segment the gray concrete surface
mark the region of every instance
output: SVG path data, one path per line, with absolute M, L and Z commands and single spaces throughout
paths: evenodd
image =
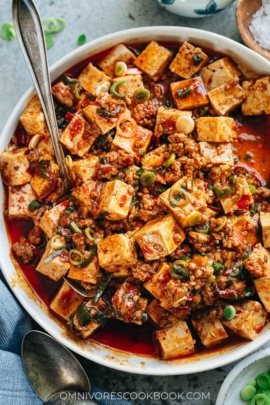
M 155 0 L 82 0 L 78 1 L 68 0 L 35 0 L 42 18 L 60 16 L 66 19 L 67 27 L 64 32 L 57 35 L 55 46 L 49 50 L 49 63 L 52 64 L 69 52 L 75 49 L 78 36 L 83 33 L 87 34 L 89 40 L 120 30 L 137 27 L 160 25 L 187 26 L 215 32 L 239 41 L 240 39 L 235 22 L 235 3 L 223 12 L 215 16 L 195 20 L 179 17 L 161 9 Z M 160 405 L 164 404 L 201 405 L 213 405 L 220 386 L 232 365 L 219 369 L 203 373 L 186 376 L 152 377 L 133 375 L 108 369 L 88 361 L 81 359 L 84 366 L 87 370 L 93 383 L 98 384 L 109 390 L 117 392 L 154 392 L 163 393 L 163 399 L 133 400 L 137 404 Z M 31 84 L 31 80 L 19 48 L 17 41 L 7 42 L 0 39 L 0 95 L 0 132 L 19 98 Z M 11 0 L 0 0 L 0 25 L 7 21 L 11 21 Z M 195 392 L 204 394 L 208 399 L 199 399 L 199 393 L 194 399 L 166 400 L 166 393 L 182 393 Z

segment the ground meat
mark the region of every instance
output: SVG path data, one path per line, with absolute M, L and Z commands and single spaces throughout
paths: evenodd
M 71 88 L 63 83 L 62 80 L 52 87 L 52 93 L 56 98 L 59 102 L 67 106 L 67 107 L 71 107 L 73 105 L 74 97 L 71 91 Z
M 74 244 L 76 249 L 83 253 L 85 252 L 85 248 L 86 244 L 85 236 L 82 234 L 75 232 L 72 236 L 72 241 Z
M 32 262 L 36 255 L 36 248 L 35 248 L 28 242 L 24 236 L 21 236 L 18 241 L 13 244 L 13 249 L 17 257 L 25 264 Z
M 204 286 L 201 291 L 204 303 L 208 306 L 212 306 L 213 305 L 215 301 L 215 297 L 214 288 L 212 284 L 208 284 Z
M 172 279 L 165 285 L 164 290 L 164 294 L 163 299 L 166 303 L 166 307 L 178 307 L 182 305 L 185 305 L 187 301 L 189 293 L 188 289 L 180 280 L 176 280 Z
M 188 235 L 189 241 L 189 242 L 193 244 L 198 243 L 204 244 L 205 243 L 209 242 L 210 236 L 206 234 L 197 232 L 190 231 Z
M 42 237 L 43 233 L 41 229 L 38 225 L 34 225 L 33 229 L 29 232 L 28 237 L 29 242 L 34 245 L 39 245 L 42 241 Z
M 141 103 L 136 106 L 131 112 L 132 116 L 137 123 L 139 125 L 144 127 L 151 128 L 155 125 L 155 120 L 159 106 L 155 100 L 150 100 L 143 103 Z
M 169 183 L 174 183 L 181 179 L 182 178 L 181 163 L 177 160 L 176 160 L 172 163 L 171 168 L 171 170 L 166 172 L 164 177 L 166 182 Z
M 61 216 L 59 220 L 59 226 L 63 228 L 67 228 L 70 227 L 71 222 L 77 222 L 79 220 L 79 216 L 77 212 L 72 212 L 72 213 L 68 215 L 64 213 Z
M 85 218 L 87 219 L 79 219 L 81 220 L 77 221 L 77 225 L 79 228 L 90 227 L 94 228 L 95 226 L 95 222 L 94 220 L 90 218 Z
M 227 178 L 230 174 L 230 170 L 232 169 L 228 168 L 226 171 L 222 166 L 222 170 L 220 166 L 213 166 L 209 172 L 209 176 L 210 180 L 214 183 L 218 183 L 222 184 L 222 183 L 226 182 Z
M 119 102 L 119 98 L 116 102 L 116 99 L 110 94 L 106 93 L 102 93 L 98 95 L 97 96 L 97 100 L 100 106 L 101 107 L 112 114 L 116 116 L 116 117 L 111 119 L 117 119 L 117 116 L 120 113 L 125 109 L 125 103 L 122 101 Z
M 38 162 L 39 160 L 39 155 L 40 157 L 39 150 L 36 148 L 32 149 L 34 150 L 30 150 L 27 156 L 28 159 L 30 163 Z
M 105 237 L 109 236 L 117 232 L 120 233 L 120 231 L 124 232 L 128 231 L 129 227 L 129 225 L 126 220 L 116 221 L 111 221 L 104 219 L 103 221 L 102 219 L 101 225 L 104 230 L 104 233 Z
M 135 265 L 131 267 L 131 269 L 133 277 L 141 281 L 142 282 L 149 280 L 158 269 L 160 262 L 158 261 L 153 261 L 149 264 L 139 260 Z
M 149 194 L 144 194 L 141 199 L 140 202 L 143 206 L 144 209 L 147 210 L 152 210 L 154 207 L 156 203 Z
M 256 191 L 256 194 L 259 195 L 264 198 L 269 198 L 270 196 L 270 189 L 269 189 L 265 187 L 258 187 Z

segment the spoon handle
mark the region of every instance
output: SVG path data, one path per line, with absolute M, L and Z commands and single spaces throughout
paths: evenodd
M 62 147 L 59 138 L 59 131 L 57 125 L 52 96 L 46 49 L 44 36 L 39 14 L 33 0 L 13 0 L 13 16 L 14 24 L 19 43 L 40 100 L 48 127 L 52 142 L 56 158 L 63 184 L 63 193 L 67 192 L 70 187 L 68 172 Z

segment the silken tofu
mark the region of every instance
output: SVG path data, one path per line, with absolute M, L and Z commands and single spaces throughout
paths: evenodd
M 83 302 L 84 298 L 84 297 L 75 292 L 65 281 L 52 301 L 50 305 L 50 308 L 55 312 L 66 320 L 68 320 L 70 316 L 74 313 L 79 305 Z
M 202 163 L 204 167 L 212 167 L 212 165 L 226 165 L 233 166 L 234 164 L 233 154 L 232 147 L 231 143 L 219 143 L 199 142 L 199 146 L 200 154 L 202 158 Z
M 159 136 L 163 134 L 174 134 L 172 133 L 178 132 L 176 126 L 177 119 L 183 116 L 186 116 L 191 117 L 193 112 L 189 111 L 181 111 L 175 108 L 170 108 L 170 109 L 163 107 L 159 107 L 158 112 L 156 118 L 155 134 Z
M 128 216 L 129 209 L 134 191 L 133 187 L 120 180 L 114 180 L 104 183 L 103 183 L 100 195 L 100 199 L 99 203 L 98 214 L 106 211 L 106 219 L 114 221 L 122 220 Z
M 236 316 L 231 320 L 226 320 L 224 317 L 221 321 L 224 326 L 236 334 L 248 340 L 254 340 L 259 336 L 259 332 L 265 324 L 266 320 L 267 314 L 266 310 L 264 308 L 259 302 L 247 300 L 240 304 L 234 304 L 236 311 Z
M 169 326 L 173 325 L 179 321 L 179 319 L 171 313 L 164 308 L 160 306 L 159 300 L 155 299 L 147 306 L 147 313 L 151 320 L 153 322 L 160 328 L 168 327 Z
M 135 238 L 141 249 L 145 259 L 148 261 L 162 258 L 172 253 L 182 243 L 185 238 L 184 232 L 171 214 L 165 215 L 167 216 L 157 218 L 148 222 L 138 231 L 134 235 Z
M 51 209 L 50 210 L 46 210 L 41 219 L 39 225 L 49 239 L 51 239 L 55 234 L 55 232 L 58 226 L 58 222 L 62 213 L 67 209 L 67 204 L 64 202 L 55 206 Z
M 191 180 L 187 177 L 183 177 L 170 188 L 166 191 L 160 195 L 160 198 L 163 203 L 172 213 L 178 222 L 181 226 L 186 227 L 190 225 L 185 221 L 189 214 L 193 213 L 195 211 L 199 211 L 207 207 L 207 205 L 204 193 L 196 187 L 195 181 L 193 185 L 193 190 L 188 191 L 188 196 L 189 200 L 188 203 L 182 206 L 176 206 L 171 204 L 171 200 L 174 194 L 181 192 L 183 184 L 187 184 Z
M 256 216 L 251 217 L 249 212 L 246 213 L 246 214 L 238 216 L 236 220 L 233 224 L 233 230 L 235 234 L 236 232 L 237 238 L 241 238 L 241 239 L 246 241 L 249 245 L 253 246 L 257 243 L 259 242 L 258 233 L 258 222 Z M 247 231 L 248 228 L 248 233 Z
M 187 324 L 185 321 L 181 321 L 170 327 L 159 330 L 156 333 L 156 337 L 159 343 L 161 349 L 161 353 L 162 359 L 166 360 L 174 357 L 191 355 L 195 353 L 194 343 L 193 339 Z
M 18 149 L 4 151 L 1 155 L 1 160 L 2 178 L 4 183 L 9 186 L 19 186 L 23 185 L 27 183 L 31 180 L 32 176 L 30 171 L 30 167 L 29 162 L 27 156 L 28 148 L 20 148 Z
M 63 132 L 61 136 L 61 143 L 73 154 L 77 155 L 81 157 L 86 154 L 100 133 L 98 128 L 92 128 L 90 124 L 79 115 L 75 115 L 70 122 Z
M 56 281 L 58 280 L 67 273 L 70 267 L 70 262 L 61 260 L 61 255 L 56 256 L 55 258 L 47 263 L 45 261 L 50 255 L 51 253 L 55 251 L 55 250 L 51 248 L 51 241 L 49 240 L 47 244 L 45 252 L 44 252 L 40 261 L 36 268 L 37 271 L 49 277 L 53 280 Z
M 118 85 L 117 87 L 117 91 L 118 93 L 127 95 L 131 97 L 132 97 L 136 90 L 140 88 L 144 88 L 144 85 L 142 80 L 142 76 L 139 74 L 135 75 L 130 75 L 124 76 L 119 79 L 119 77 L 116 78 L 112 80 L 112 83 L 119 82 L 119 80 L 123 81 L 123 83 Z
M 97 284 L 101 277 L 102 276 L 98 262 L 97 257 L 95 257 L 86 267 L 82 268 L 80 268 L 74 265 L 71 265 L 68 275 L 69 278 L 74 279 L 78 281 L 93 284 Z M 90 251 L 85 251 L 84 258 L 84 260 L 87 260 L 90 255 Z
M 205 87 L 201 77 L 198 77 L 171 83 L 170 87 L 175 105 L 176 105 L 179 110 L 188 110 L 199 107 L 209 104 L 209 101 Z
M 265 308 L 268 313 L 270 312 L 270 277 L 269 275 L 267 276 L 258 278 L 254 280 L 254 283 L 255 287 L 260 299 L 262 302 Z
M 208 63 L 209 59 L 207 55 L 203 52 L 201 48 L 194 47 L 194 46 L 187 42 L 184 42 L 180 48 L 176 56 L 170 65 L 170 69 L 172 72 L 185 79 L 191 78 L 195 73 L 199 72 L 204 65 Z
M 97 95 L 96 91 L 98 87 L 104 83 L 109 81 L 110 83 L 111 78 L 101 71 L 92 65 L 92 63 L 89 63 L 85 69 L 82 72 L 78 78 L 78 80 L 83 88 L 84 89 L 93 96 Z
M 268 212 L 262 212 L 261 210 L 260 215 L 260 222 L 262 230 L 263 242 L 265 248 L 270 248 L 270 213 Z
M 270 114 L 270 84 L 269 77 L 264 77 L 256 80 L 246 81 L 241 84 L 244 90 L 246 98 L 242 105 L 242 114 L 246 116 L 266 114 Z
M 202 68 L 200 73 L 206 86 L 208 90 L 211 90 L 231 81 L 231 80 L 236 79 L 241 76 L 241 72 L 237 68 L 230 60 L 230 59 L 226 57 L 221 59 L 220 59 L 211 64 L 207 66 Z
M 32 179 L 31 177 L 30 183 L 33 189 L 37 196 L 37 199 L 40 201 L 46 197 L 49 198 L 54 194 L 54 189 L 56 193 L 59 188 L 56 187 L 55 179 L 59 176 L 59 168 L 51 158 L 48 155 L 39 161 L 40 166 L 37 166 L 36 170 L 33 174 Z M 47 173 L 49 172 L 51 176 L 40 176 L 39 172 L 43 170 L 43 166 L 44 164 L 44 169 Z M 60 195 L 56 195 L 56 199 L 58 199 Z
M 172 55 L 170 51 L 156 43 L 155 41 L 152 41 L 140 55 L 135 59 L 134 64 L 146 74 L 154 81 L 158 81 L 163 74 L 172 58 Z
M 20 118 L 20 120 L 24 128 L 29 135 L 42 134 L 46 134 L 49 132 L 47 126 L 45 119 L 39 99 L 37 95 L 35 95 L 31 100 L 23 113 Z
M 152 150 L 145 155 L 142 159 L 141 162 L 144 169 L 147 169 L 147 167 L 151 167 L 149 168 L 161 166 L 166 160 L 169 155 L 168 156 L 167 147 L 164 143 L 164 145 Z
M 27 219 L 33 217 L 33 211 L 29 210 L 29 205 L 32 201 L 36 199 L 36 196 L 33 191 L 31 186 L 28 182 L 26 185 L 14 187 L 10 186 L 8 189 L 8 217 L 11 219 Z
M 100 159 L 96 156 L 92 156 L 88 155 L 90 156 L 86 156 L 86 158 L 73 161 L 72 168 L 72 174 L 74 174 L 75 178 L 75 180 L 80 179 L 83 183 L 87 184 L 90 183 L 95 175 L 96 171 L 96 166 Z
M 248 257 L 248 258 L 243 261 L 244 266 L 249 272 L 253 277 L 265 277 L 270 275 L 270 253 L 267 249 L 263 248 L 261 244 L 259 242 L 258 244 L 254 246 L 252 251 Z
M 106 134 L 108 132 L 114 128 L 116 127 L 117 123 L 119 117 L 108 118 L 98 114 L 98 111 L 99 107 L 95 105 L 88 105 L 87 107 L 83 109 L 83 113 L 87 121 L 91 123 L 95 123 L 98 127 L 99 128 L 102 135 Z
M 205 347 L 210 348 L 219 344 L 223 341 L 228 338 L 228 336 L 222 324 L 219 319 L 207 319 L 206 317 L 199 319 L 192 319 L 193 325 L 202 343 Z
M 238 80 L 233 80 L 229 82 L 208 92 L 208 96 L 211 104 L 217 114 L 223 116 L 227 114 L 237 108 L 242 103 L 245 98 L 245 94 L 243 89 L 239 84 Z
M 152 131 L 149 130 L 138 125 L 138 130 L 134 137 L 130 138 L 125 138 L 119 135 L 117 131 L 112 144 L 113 148 L 117 149 L 121 149 L 135 156 L 136 160 L 139 162 L 147 150 L 150 144 L 152 136 Z
M 116 63 L 121 61 L 127 64 L 131 63 L 135 60 L 136 56 L 123 44 L 119 44 L 114 47 L 103 57 L 99 60 L 98 64 L 101 69 L 109 76 L 110 76 L 112 79 L 115 75 L 114 71 Z
M 130 267 L 137 262 L 137 256 L 135 244 L 135 240 L 131 234 L 127 233 L 128 234 L 117 234 L 106 238 L 101 241 L 97 244 L 98 248 L 98 255 L 99 265 L 103 268 L 108 272 L 114 272 L 122 269 Z
M 248 205 L 252 204 L 254 200 L 251 194 L 247 180 L 244 178 L 237 177 L 234 184 L 235 185 L 235 189 L 234 193 L 231 194 L 226 197 L 220 199 L 220 202 L 222 206 L 225 213 L 233 212 L 239 209 L 238 204 L 242 198 L 242 197 L 249 198 L 248 202 L 247 200 Z
M 197 124 L 198 141 L 215 142 L 219 143 L 228 142 L 234 142 L 237 136 L 236 129 L 236 125 L 233 118 L 227 117 L 202 117 L 198 119 Z
M 162 297 L 164 293 L 164 280 L 168 279 L 170 266 L 166 263 L 161 263 L 157 271 L 150 280 L 146 281 L 143 285 L 145 289 L 149 291 L 154 297 L 160 300 Z

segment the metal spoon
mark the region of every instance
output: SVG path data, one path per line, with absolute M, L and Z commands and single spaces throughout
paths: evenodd
M 82 285 L 74 280 L 69 278 L 65 276 L 63 276 L 63 278 L 69 285 L 72 289 L 81 295 L 85 297 L 91 298 L 95 296 L 96 292 L 95 290 L 89 290 L 85 289 Z
M 60 143 L 59 136 L 51 91 L 51 87 L 45 43 L 44 35 L 39 14 L 33 0 L 13 0 L 12 4 L 14 25 L 21 49 L 23 54 L 42 106 L 44 115 L 47 123 L 53 146 L 57 163 L 62 181 L 62 193 L 67 192 L 70 188 L 68 172 L 62 147 Z
M 33 390 L 44 403 L 52 405 L 98 405 L 97 401 L 89 399 L 90 383 L 88 378 L 84 370 L 76 358 L 62 345 L 45 333 L 38 331 L 31 331 L 23 338 L 21 353 L 24 370 L 28 380 Z

